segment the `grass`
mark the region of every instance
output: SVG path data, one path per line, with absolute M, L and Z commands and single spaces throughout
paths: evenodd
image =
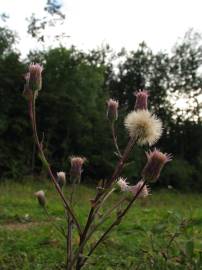
M 118 270 L 131 269 L 202 269 L 202 198 L 200 194 L 182 194 L 176 191 L 170 190 L 162 190 L 155 192 L 148 198 L 137 203 L 131 210 L 121 224 L 117 227 L 97 250 L 89 261 L 85 269 L 108 270 L 114 269 Z M 63 269 L 66 256 L 65 251 L 65 241 L 53 225 L 51 221 L 58 225 L 65 226 L 65 222 L 63 217 L 64 211 L 57 194 L 55 193 L 51 184 L 28 180 L 22 184 L 11 182 L 4 182 L 0 184 L 0 270 L 52 270 Z M 84 224 L 90 204 L 89 200 L 93 197 L 95 191 L 92 188 L 81 186 L 77 189 L 75 210 L 80 221 Z M 33 195 L 36 190 L 44 189 L 47 196 L 49 217 L 44 214 L 43 210 L 38 205 Z M 106 224 L 98 231 L 93 240 L 97 239 L 102 232 L 104 227 L 110 224 L 111 220 L 108 220 Z M 120 195 L 115 194 L 109 203 L 112 204 Z M 65 191 L 68 195 L 68 186 Z M 75 243 L 79 241 L 77 236 Z

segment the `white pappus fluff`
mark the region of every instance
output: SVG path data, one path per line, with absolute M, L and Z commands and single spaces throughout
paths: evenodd
M 127 115 L 124 122 L 125 126 L 129 133 L 129 136 L 137 139 L 137 143 L 141 145 L 147 144 L 152 145 L 161 137 L 162 131 L 162 122 L 156 116 L 151 114 L 148 110 L 140 110 L 136 111 L 133 111 Z

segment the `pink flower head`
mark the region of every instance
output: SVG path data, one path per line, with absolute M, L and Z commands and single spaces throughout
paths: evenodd
M 72 179 L 78 179 L 76 180 L 80 181 L 80 179 L 82 171 L 82 167 L 84 163 L 86 160 L 85 158 L 79 157 L 71 157 L 70 160 L 71 164 L 70 175 Z
M 117 120 L 118 116 L 118 110 L 119 102 L 113 99 L 109 99 L 107 102 L 107 107 L 108 105 L 107 112 L 107 116 L 110 121 L 114 121 Z
M 41 74 L 43 70 L 43 67 L 39 64 L 30 64 L 29 69 L 29 74 L 28 72 L 26 76 L 26 80 L 29 84 L 29 86 L 30 90 L 34 91 L 38 91 L 41 90 L 42 84 L 42 78 Z
M 130 188 L 127 182 L 126 183 L 126 178 L 124 178 L 120 177 L 117 181 L 117 183 L 119 187 L 121 190 L 121 191 L 126 192 L 124 191 L 129 191 Z
M 146 90 L 140 90 L 134 93 L 134 94 L 136 97 L 135 110 L 147 110 L 147 102 L 149 94 L 148 93 Z
M 136 196 L 138 192 L 139 192 L 138 196 L 136 197 L 141 198 L 147 197 L 150 193 L 150 190 L 147 185 L 144 185 L 143 189 L 142 187 L 143 185 L 144 183 L 142 180 L 140 181 L 135 185 L 130 187 L 130 193 L 131 191 L 133 195 Z M 138 191 L 142 188 L 142 190 L 140 192 Z
M 166 153 L 163 153 L 156 149 L 153 150 L 155 151 L 151 151 L 146 153 L 147 157 L 147 163 L 144 168 L 142 172 L 142 175 L 143 179 L 149 182 L 155 182 L 159 177 L 162 169 L 166 163 L 172 160 L 171 157 L 171 155 Z

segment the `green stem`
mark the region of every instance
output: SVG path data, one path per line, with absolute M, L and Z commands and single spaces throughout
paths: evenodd
M 120 160 L 117 164 L 110 180 L 106 185 L 107 188 L 110 188 L 114 182 L 120 174 L 122 172 L 124 165 L 128 158 L 130 153 L 132 150 L 135 144 L 136 140 L 135 138 L 131 138 L 128 143 L 124 151 L 123 155 Z M 98 211 L 100 207 L 99 202 L 104 194 L 105 197 L 106 190 L 103 191 L 100 191 L 97 193 L 95 198 L 94 201 L 97 208 L 97 210 L 96 209 L 94 205 L 91 207 L 86 224 L 86 225 L 80 239 L 80 246 L 84 246 L 83 245 L 82 243 L 84 242 L 88 232 L 94 219 L 94 212 L 97 211 Z M 77 267 L 78 265 L 78 268 L 81 263 L 81 258 L 79 258 L 78 260 Z M 81 250 L 81 254 L 83 251 L 84 250 Z
M 67 270 L 71 270 L 72 268 L 71 264 L 72 262 L 72 219 L 70 215 L 68 214 L 68 222 L 67 239 Z M 75 190 L 75 184 L 73 181 L 72 188 L 70 196 L 70 205 L 73 209 L 73 197 Z
M 101 219 L 99 223 L 97 223 L 89 233 L 90 234 L 87 234 L 84 240 L 80 245 L 73 260 L 71 265 L 73 266 L 76 261 L 79 257 L 79 256 L 83 251 L 83 249 L 88 240 L 90 239 L 93 234 L 97 229 L 97 228 L 105 222 L 109 216 L 119 205 L 125 201 L 125 197 L 124 199 L 122 199 L 114 206 L 109 210 L 105 214 Z M 77 264 L 77 269 L 80 264 L 82 260 L 80 259 Z M 108 196 L 112 194 L 111 193 L 115 190 L 112 190 Z M 102 206 L 104 202 L 102 200 Z M 97 212 L 96 211 L 94 215 L 96 215 Z
M 136 140 L 135 138 L 130 138 L 130 139 L 125 149 L 121 159 L 120 160 L 117 164 L 113 173 L 111 179 L 107 184 L 107 187 L 110 187 L 120 174 L 121 173 L 128 158 L 130 153 L 132 150 L 135 144 Z
M 67 236 L 67 270 L 71 270 L 72 254 L 72 219 L 70 215 L 68 215 L 68 221 Z
M 117 137 L 115 133 L 115 131 L 114 120 L 111 124 L 112 136 L 115 148 L 120 159 L 122 156 L 122 155 L 119 148 L 117 141 Z
M 122 219 L 131 207 L 135 201 L 138 197 L 140 193 L 146 184 L 146 181 L 144 181 L 142 185 L 134 197 L 129 203 L 125 209 L 123 210 L 121 214 L 120 213 L 114 222 L 113 222 L 103 234 L 100 238 L 91 249 L 88 254 L 86 258 L 83 261 L 83 265 L 85 264 L 87 260 L 97 247 L 105 238 L 107 235 L 114 227 L 120 223 Z

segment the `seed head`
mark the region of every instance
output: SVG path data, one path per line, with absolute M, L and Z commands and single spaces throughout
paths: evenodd
M 136 195 L 139 191 L 143 185 L 145 183 L 142 180 L 140 181 L 135 185 L 130 187 L 130 193 L 131 191 L 133 195 L 136 196 Z M 147 185 L 144 185 L 144 186 L 138 195 L 137 198 L 142 198 L 146 197 L 150 194 L 150 190 Z
M 146 90 L 139 90 L 139 91 L 134 93 L 134 94 L 136 97 L 135 110 L 147 110 L 147 102 L 149 94 L 148 93 Z
M 42 78 L 41 74 L 43 70 L 42 66 L 39 64 L 30 64 L 29 68 L 29 72 L 27 76 L 28 83 L 29 85 L 29 89 L 33 91 L 37 91 L 41 90 L 42 84 Z
M 70 158 L 71 166 L 70 173 L 71 179 L 76 179 L 79 183 L 81 175 L 82 171 L 82 167 L 83 165 L 86 160 L 85 158 L 79 157 L 72 157 Z
M 43 208 L 45 206 L 46 202 L 45 194 L 43 190 L 39 190 L 41 191 L 37 191 L 35 194 L 36 198 L 37 197 L 39 203 Z
M 60 171 L 62 172 L 57 172 L 57 179 L 58 185 L 60 186 L 61 190 L 62 188 L 66 183 L 66 176 L 65 172 Z
M 156 182 L 156 181 L 159 177 L 162 169 L 166 163 L 172 160 L 171 158 L 172 158 L 171 154 L 163 153 L 156 149 L 153 149 L 155 150 L 146 153 L 147 158 L 147 162 L 142 172 L 142 175 L 143 179 L 149 182 Z
M 152 145 L 161 137 L 162 131 L 162 123 L 156 116 L 151 114 L 148 110 L 140 110 L 136 111 L 133 111 L 126 116 L 125 121 L 125 126 L 129 133 L 129 136 L 136 139 L 138 144 L 142 145 L 147 144 Z
M 121 191 L 126 192 L 124 191 L 129 191 L 130 188 L 127 182 L 126 183 L 126 178 L 124 178 L 120 177 L 119 179 L 118 177 L 117 184 L 121 190 Z
M 109 99 L 107 102 L 107 116 L 110 121 L 116 121 L 118 118 L 118 110 L 119 102 L 113 99 Z

